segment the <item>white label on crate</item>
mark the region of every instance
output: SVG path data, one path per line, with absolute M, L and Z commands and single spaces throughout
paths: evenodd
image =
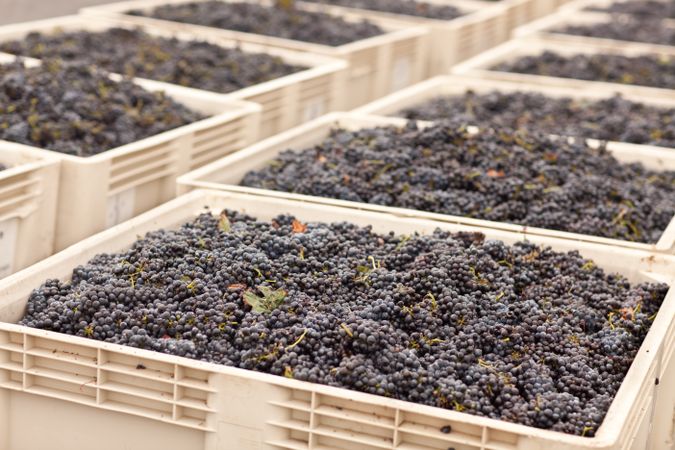
M 18 219 L 11 219 L 0 222 L 0 279 L 13 273 L 16 246 L 18 230 Z
M 304 109 L 303 114 L 303 122 L 306 122 L 316 118 L 324 114 L 325 112 L 325 98 L 315 98 L 317 99 L 310 100 Z
M 107 207 L 106 228 L 109 228 L 133 217 L 135 202 L 135 189 L 132 188 L 113 196 L 108 199 Z
M 391 90 L 394 91 L 401 89 L 408 86 L 411 82 L 411 63 L 409 57 L 400 57 L 395 61 L 392 76 Z

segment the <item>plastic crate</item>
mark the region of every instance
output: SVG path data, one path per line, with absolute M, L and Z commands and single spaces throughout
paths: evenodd
M 652 54 L 669 58 L 675 57 L 675 47 L 661 46 L 640 43 L 605 40 L 601 43 L 587 41 L 583 44 L 559 41 L 542 37 L 530 36 L 511 40 L 455 66 L 451 71 L 453 74 L 488 80 L 500 80 L 513 82 L 528 86 L 540 85 L 565 87 L 586 92 L 590 92 L 600 89 L 607 89 L 627 95 L 634 95 L 646 98 L 675 98 L 675 89 L 671 89 L 595 81 L 590 81 L 568 78 L 505 72 L 490 69 L 496 65 L 522 57 L 536 55 L 548 50 L 562 55 L 589 54 L 617 54 L 627 56 L 634 56 L 648 54 Z
M 622 3 L 629 0 L 555 0 L 562 3 L 560 7 L 560 11 L 575 10 L 579 11 L 584 10 L 589 7 L 603 7 L 608 6 L 613 3 Z M 671 0 L 657 0 L 656 1 L 668 2 Z
M 225 192 L 196 191 L 86 240 L 0 283 L 0 362 L 0 448 L 67 448 L 73 450 L 90 450 L 93 441 L 101 449 L 137 448 L 152 449 L 276 449 L 445 450 L 451 446 L 461 450 L 600 449 L 663 449 L 671 431 L 660 423 L 671 423 L 674 400 L 675 290 L 670 290 L 595 438 L 585 438 L 362 393 L 100 342 L 11 324 L 21 318 L 30 291 L 47 279 L 68 279 L 73 268 L 101 252 L 113 252 L 127 248 L 142 234 L 160 228 L 172 228 L 203 212 L 206 205 L 215 212 L 228 207 L 267 220 L 281 213 L 293 213 L 302 221 L 345 221 L 372 226 L 376 232 L 430 233 L 438 227 L 451 231 L 479 231 L 510 244 L 522 239 L 524 234 L 402 217 L 393 215 Z M 577 250 L 608 270 L 621 273 L 632 281 L 672 281 L 675 258 L 629 249 L 527 235 L 532 242 L 562 251 Z M 449 424 L 453 432 L 444 435 L 439 429 Z M 26 432 L 38 426 L 42 432 Z
M 598 86 L 594 89 L 580 91 L 579 89 L 564 86 L 529 85 L 508 81 L 493 80 L 457 75 L 446 75 L 435 77 L 401 90 L 356 109 L 352 112 L 358 114 L 388 116 L 396 116 L 401 110 L 419 105 L 438 97 L 463 95 L 468 89 L 478 93 L 486 93 L 494 91 L 505 92 L 525 92 L 541 94 L 550 97 L 568 97 L 577 99 L 598 100 L 609 98 L 618 92 L 612 87 Z M 675 99 L 663 98 L 648 98 L 638 95 L 628 93 L 622 94 L 622 98 L 635 102 L 662 108 L 675 108 Z
M 35 147 L 27 147 L 60 160 L 60 176 L 54 247 L 57 251 L 150 209 L 176 196 L 176 180 L 178 176 L 216 160 L 227 154 L 243 148 L 257 140 L 261 107 L 254 103 L 228 99 L 203 91 L 178 89 L 168 84 L 136 79 L 135 83 L 151 91 L 163 91 L 175 101 L 210 117 L 88 157 L 74 156 Z M 15 60 L 14 56 L 0 53 L 0 64 Z M 40 64 L 35 60 L 27 59 L 25 64 L 32 65 Z M 119 75 L 112 74 L 111 79 L 122 79 Z
M 402 119 L 362 115 L 355 113 L 332 113 L 309 123 L 255 144 L 241 151 L 178 178 L 179 193 L 188 192 L 192 189 L 207 189 L 222 190 L 318 203 L 373 211 L 388 212 L 404 217 L 417 217 L 452 223 L 465 223 L 487 228 L 526 233 L 530 235 L 549 236 L 564 239 L 638 249 L 645 251 L 670 253 L 675 252 L 675 216 L 671 221 L 658 242 L 653 244 L 638 243 L 602 237 L 471 218 L 349 201 L 240 186 L 239 183 L 249 171 L 263 168 L 280 153 L 288 149 L 300 150 L 317 144 L 324 140 L 336 126 L 351 129 L 388 125 L 403 125 L 406 121 Z M 608 148 L 618 160 L 625 162 L 640 162 L 651 169 L 660 170 L 675 170 L 675 152 L 671 149 L 649 146 L 613 142 L 608 144 Z M 588 140 L 591 145 L 598 145 L 600 141 Z M 418 122 L 423 125 L 429 122 Z
M 0 172 L 0 279 L 28 266 L 53 254 L 59 180 L 59 161 L 55 157 L 19 144 L 0 142 L 0 163 L 8 168 Z
M 129 1 L 86 8 L 80 11 L 86 15 L 102 15 L 114 17 L 138 24 L 154 24 L 170 30 L 189 31 L 200 36 L 226 39 L 312 53 L 346 60 L 349 65 L 346 84 L 349 94 L 341 94 L 344 98 L 344 107 L 350 109 L 361 105 L 424 79 L 427 71 L 428 31 L 426 27 L 414 27 L 407 21 L 384 18 L 372 18 L 373 22 L 382 27 L 387 32 L 381 35 L 335 47 L 255 34 L 123 14 L 132 9 L 151 10 L 155 7 L 166 4 L 188 3 L 195 0 L 146 0 L 142 4 L 134 1 Z M 360 21 L 365 17 L 362 13 L 342 11 L 339 16 L 351 21 Z M 271 0 L 263 0 L 268 5 Z M 256 0 L 245 0 L 251 2 Z
M 493 91 L 508 92 L 531 92 L 553 97 L 569 97 L 592 100 L 597 100 L 610 97 L 618 93 L 615 85 L 606 86 L 607 83 L 601 83 L 593 89 L 581 90 L 575 87 L 563 86 L 531 85 L 512 81 L 485 79 L 459 75 L 446 75 L 435 77 L 404 89 L 356 109 L 352 112 L 357 114 L 390 116 L 394 116 L 403 109 L 418 105 L 437 97 L 444 96 L 460 95 L 470 90 L 480 93 L 485 93 Z M 675 98 L 645 97 L 631 93 L 621 93 L 622 98 L 656 107 L 669 108 L 675 108 Z
M 378 18 L 393 19 L 407 22 L 412 26 L 425 26 L 429 28 L 429 36 L 428 43 L 429 47 L 428 76 L 446 73 L 455 64 L 503 42 L 508 40 L 511 30 L 507 25 L 507 12 L 508 8 L 499 1 L 492 2 L 475 0 L 424 0 L 430 3 L 440 5 L 450 5 L 458 8 L 464 15 L 451 20 L 445 20 L 433 19 L 339 6 L 311 3 L 302 3 L 304 8 L 317 11 L 324 11 L 339 15 L 345 12 L 356 12 L 372 21 L 376 22 Z
M 318 55 L 254 44 L 244 43 L 229 39 L 216 39 L 202 36 L 198 39 L 229 48 L 238 48 L 247 52 L 264 53 L 279 57 L 289 64 L 303 66 L 309 69 L 255 85 L 228 94 L 210 93 L 215 97 L 231 100 L 251 101 L 260 104 L 262 108 L 260 136 L 267 137 L 319 116 L 327 112 L 343 109 L 343 92 L 348 63 L 340 60 Z M 35 32 L 49 33 L 57 31 L 62 32 L 83 31 L 100 32 L 114 27 L 129 28 L 139 28 L 128 22 L 111 18 L 90 16 L 85 19 L 80 15 L 67 16 L 0 27 L 0 42 L 24 38 L 28 33 Z M 145 33 L 155 36 L 195 41 L 195 37 L 185 32 L 175 32 L 150 25 L 140 26 Z M 175 85 L 169 85 L 175 87 L 174 92 L 184 88 L 187 96 L 194 89 Z
M 557 40 L 561 42 L 583 45 L 587 43 L 592 43 L 619 46 L 628 43 L 638 43 L 640 42 L 628 39 L 624 40 L 596 37 L 591 37 L 569 34 L 559 31 L 567 26 L 574 25 L 593 25 L 615 21 L 618 15 L 600 12 L 571 10 L 567 9 L 556 13 L 519 28 L 514 33 L 514 37 L 524 37 L 533 36 L 542 37 L 551 40 Z M 643 45 L 650 45 L 656 50 L 667 51 L 672 50 L 673 46 L 658 44 L 643 43 Z M 675 20 L 665 19 L 664 23 L 667 27 L 675 30 Z M 622 13 L 621 17 L 632 17 Z

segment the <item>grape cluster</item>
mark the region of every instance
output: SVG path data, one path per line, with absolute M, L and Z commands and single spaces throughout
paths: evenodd
M 462 12 L 454 6 L 434 4 L 412 0 L 302 0 L 311 2 L 320 3 L 377 11 L 398 14 L 421 17 L 440 20 L 450 20 L 461 16 Z
M 63 63 L 59 60 L 46 60 L 42 66 L 26 69 L 21 61 L 0 66 L 0 138 L 76 156 L 90 156 L 202 119 L 201 115 L 172 100 L 162 92 L 149 92 L 127 80 L 116 82 L 111 80 L 107 73 L 89 65 Z
M 587 10 L 609 12 L 623 14 L 628 14 L 643 17 L 671 18 L 675 18 L 675 4 L 671 1 L 647 0 L 628 0 L 630 1 L 613 2 L 606 6 L 589 6 Z
M 650 43 L 664 45 L 675 45 L 675 29 L 659 18 L 649 18 L 651 17 L 637 19 L 633 17 L 614 16 L 606 22 L 580 25 L 569 25 L 553 31 L 560 33 L 590 37 Z
M 538 75 L 578 79 L 592 81 L 599 81 L 633 85 L 638 85 L 671 89 L 675 88 L 675 59 L 662 55 L 655 55 L 647 54 L 636 56 L 625 56 L 617 54 L 578 54 L 571 56 L 564 56 L 551 51 L 546 51 L 538 55 L 521 57 L 515 61 L 501 63 L 492 68 L 492 70 Z
M 474 134 L 464 128 L 442 123 L 421 130 L 411 123 L 405 128 L 383 127 L 352 131 L 337 129 L 322 143 L 300 151 L 286 150 L 264 168 L 248 172 L 240 183 L 245 186 L 442 213 L 642 242 L 656 242 L 675 214 L 675 172 L 657 172 L 645 169 L 641 164 L 621 164 L 604 148 L 592 149 L 579 142 L 570 143 L 563 139 L 555 139 L 542 134 L 508 129 L 486 129 Z
M 429 235 L 376 234 L 371 228 L 344 223 L 304 223 L 286 214 L 264 222 L 229 210 L 216 217 L 207 212 L 176 230 L 156 230 L 120 253 L 102 254 L 73 270 L 71 281 L 48 280 L 30 295 L 23 325 L 279 375 L 584 436 L 593 436 L 604 416 L 664 298 L 668 285 L 646 283 L 632 285 L 620 275 L 608 274 L 576 252 L 561 253 L 524 242 L 511 246 L 470 233 L 453 234 L 438 230 Z
M 227 93 L 297 72 L 305 68 L 285 64 L 281 58 L 257 53 L 247 53 L 237 48 L 227 48 L 201 41 L 189 41 L 153 36 L 137 29 L 112 28 L 101 32 L 76 31 L 45 34 L 37 32 L 28 34 L 24 39 L 0 43 L 0 51 L 37 58 L 58 57 L 64 60 L 92 64 L 109 71 L 132 77 L 142 77 L 207 90 Z
M 618 95 L 599 100 L 574 99 L 567 97 L 551 97 L 537 93 L 493 91 L 483 94 L 468 90 L 462 95 L 437 97 L 420 104 L 405 109 L 395 114 L 412 120 L 444 120 L 487 127 L 508 127 L 516 129 L 521 128 L 553 134 L 576 136 L 612 141 L 675 147 L 675 109 L 653 107 L 648 105 L 627 100 Z
M 383 34 L 384 30 L 367 20 L 351 22 L 326 13 L 305 11 L 294 7 L 291 1 L 289 6 L 284 6 L 282 1 L 270 6 L 246 2 L 226 2 L 214 0 L 199 2 L 170 4 L 157 7 L 148 13 L 141 10 L 131 10 L 128 14 L 199 25 L 278 37 L 332 46 L 337 46 Z
M 2 163 L 0 163 L 0 171 L 2 171 L 8 169 L 8 167 Z

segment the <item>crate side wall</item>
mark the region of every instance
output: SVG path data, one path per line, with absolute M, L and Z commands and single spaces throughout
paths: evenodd
M 31 206 L 31 210 L 21 221 L 18 232 L 16 262 L 15 271 L 26 267 L 51 255 L 55 249 L 56 219 L 58 208 L 59 172 L 60 168 L 58 162 L 54 162 L 35 171 L 32 176 L 37 181 L 31 192 L 35 197 L 35 204 Z
M 59 162 L 56 160 L 40 161 L 38 154 L 25 158 L 34 161 L 27 164 L 22 168 L 20 164 L 16 170 L 0 173 L 0 278 L 11 274 L 51 255 L 54 250 L 57 204 L 57 196 L 59 184 Z M 3 145 L 14 146 L 9 143 L 0 143 L 0 161 L 6 154 Z M 17 150 L 10 150 L 16 154 Z
M 16 449 L 35 449 L 60 448 L 74 450 L 90 450 L 93 444 L 99 450 L 118 450 L 124 448 L 141 448 L 149 450 L 188 449 L 205 449 L 205 433 L 195 430 L 189 430 L 149 419 L 145 419 L 122 413 L 97 409 L 71 402 L 20 392 L 2 391 L 9 399 L 0 403 L 11 411 L 8 428 L 13 431 L 7 435 L 9 441 L 7 446 L 1 448 Z M 35 432 L 35 424 L 39 424 L 40 432 Z

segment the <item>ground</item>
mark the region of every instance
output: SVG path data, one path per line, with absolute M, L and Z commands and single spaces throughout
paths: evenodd
M 20 22 L 76 13 L 80 8 L 97 4 L 110 3 L 112 0 L 9 0 L 0 0 L 0 24 L 4 24 L 16 22 Z

